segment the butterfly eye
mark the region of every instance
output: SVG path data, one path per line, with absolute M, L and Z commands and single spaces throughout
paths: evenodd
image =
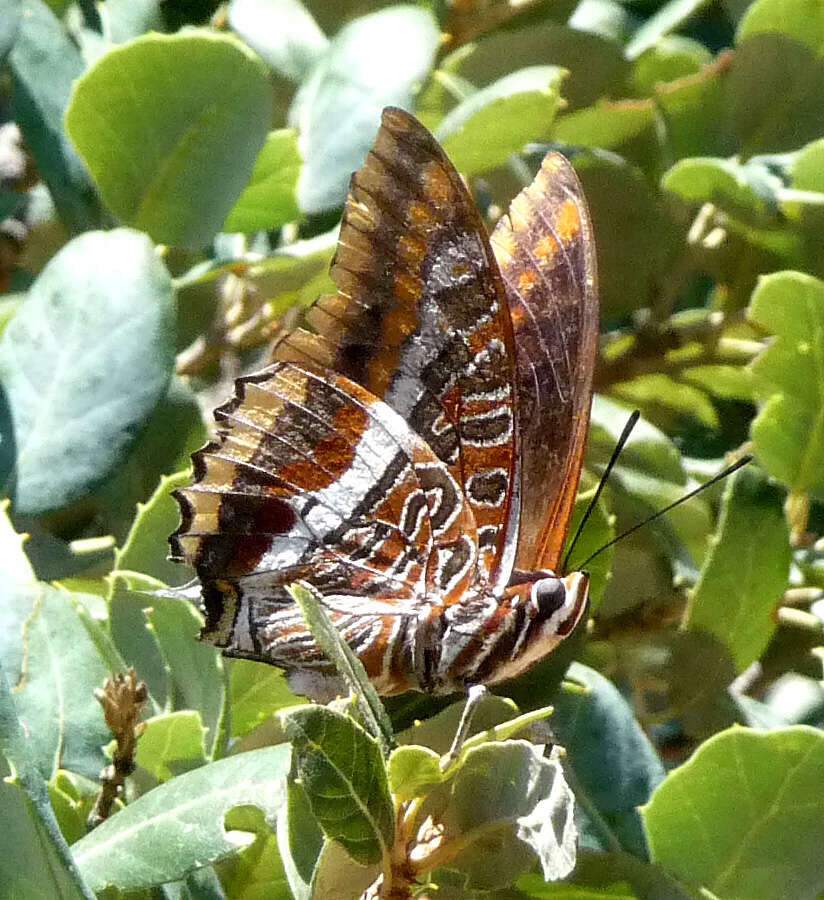
M 546 577 L 535 582 L 532 588 L 532 598 L 538 609 L 539 614 L 542 619 L 548 619 L 563 607 L 567 600 L 567 587 L 560 578 L 552 577 Z

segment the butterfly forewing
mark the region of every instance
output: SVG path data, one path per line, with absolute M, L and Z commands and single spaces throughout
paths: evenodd
M 311 359 L 348 376 L 393 407 L 427 443 L 461 487 L 476 520 L 479 544 L 479 567 L 489 581 L 506 581 L 511 565 L 504 553 L 510 516 L 515 458 L 514 347 L 503 284 L 490 248 L 483 222 L 464 184 L 436 141 L 412 116 L 398 109 L 384 111 L 382 126 L 363 168 L 353 176 L 344 214 L 337 253 L 330 272 L 339 289 L 338 295 L 319 300 L 307 317 L 319 334 L 293 333 L 278 350 L 278 358 Z
M 578 485 L 589 424 L 593 373 L 597 349 L 598 311 L 595 251 L 591 222 L 579 182 L 570 164 L 559 154 L 549 154 L 532 184 L 520 193 L 493 232 L 491 242 L 504 280 L 516 343 L 521 482 L 529 488 L 522 490 L 516 569 L 527 572 L 543 569 L 558 570 Z

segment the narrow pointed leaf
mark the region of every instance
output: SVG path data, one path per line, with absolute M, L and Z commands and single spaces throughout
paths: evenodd
M 99 892 L 108 884 L 116 884 L 120 890 L 137 890 L 180 879 L 188 872 L 217 860 L 250 843 L 251 838 L 247 833 L 226 831 L 223 818 L 231 808 L 240 805 L 253 805 L 261 809 L 270 828 L 274 828 L 277 814 L 286 797 L 286 778 L 289 768 L 290 751 L 286 744 L 229 757 L 179 776 L 144 795 L 107 820 L 72 848 L 78 867 L 92 889 Z

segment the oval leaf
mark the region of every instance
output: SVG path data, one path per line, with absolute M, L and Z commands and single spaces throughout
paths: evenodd
M 573 821 L 574 797 L 565 780 L 557 757 L 543 757 L 543 747 L 519 740 L 498 743 L 487 743 L 468 751 L 452 783 L 450 799 L 443 816 L 445 847 L 450 839 L 456 839 L 465 848 L 451 864 L 467 874 L 471 886 L 482 888 L 503 887 L 534 864 L 533 852 L 540 860 L 546 880 L 556 880 L 570 873 L 575 863 L 577 832 Z
M 824 869 L 821 865 L 821 798 L 824 794 L 824 734 L 811 728 L 801 726 L 762 734 L 742 727 L 725 731 L 703 744 L 689 762 L 672 772 L 642 812 L 653 859 L 687 882 L 700 884 L 715 896 L 736 900 L 794 900 L 819 896 L 824 889 Z
M 290 129 L 281 129 L 270 133 L 253 169 L 250 181 L 224 223 L 223 230 L 227 232 L 247 232 L 277 228 L 300 216 L 296 195 L 297 183 L 302 161 L 298 148 L 296 132 Z
M 84 71 L 84 61 L 79 50 L 55 12 L 43 0 L 26 0 L 18 31 L 8 59 L 13 85 L 13 114 L 37 163 L 37 169 L 49 188 L 49 192 L 64 224 L 73 232 L 99 227 L 103 219 L 103 211 L 90 177 L 66 135 L 63 126 L 63 118 L 69 102 L 73 83 Z M 0 11 L 1 29 L 13 19 L 5 3 Z
M 102 709 L 93 694 L 113 671 L 125 671 L 125 666 L 98 625 L 91 620 L 76 595 L 43 584 L 41 598 L 25 627 L 26 654 L 23 675 L 15 695 L 19 716 L 29 736 L 30 755 L 43 777 L 49 780 L 60 767 L 96 780 L 107 761 L 101 748 L 111 740 L 111 733 L 105 724 Z
M 309 214 L 337 207 L 343 202 L 351 173 L 362 164 L 378 128 L 382 109 L 388 105 L 411 108 L 414 87 L 426 76 L 440 41 L 437 25 L 429 12 L 421 8 L 399 5 L 356 19 L 340 31 L 309 77 L 303 82 L 290 111 L 289 122 L 300 130 L 300 147 L 305 163 L 299 182 L 298 195 L 301 209 Z
M 230 25 L 269 65 L 286 77 L 299 82 L 306 76 L 328 45 L 328 41 L 305 6 L 297 0 L 232 0 L 228 12 Z
M 166 388 L 174 365 L 174 300 L 170 277 L 146 236 L 122 228 L 111 232 L 89 232 L 68 243 L 46 266 L 30 290 L 27 302 L 6 329 L 0 342 L 0 378 L 11 412 L 13 432 L 2 435 L 4 454 L 13 452 L 16 463 L 12 488 L 16 511 L 36 514 L 59 508 L 87 494 L 120 463 Z
M 729 650 L 740 672 L 760 657 L 775 630 L 774 613 L 787 586 L 791 557 L 790 535 L 783 509 L 783 493 L 764 479 L 757 470 L 742 469 L 729 478 L 724 494 L 718 528 L 694 593 L 686 619 L 687 627 L 708 632 L 719 638 Z
M 586 690 L 566 688 L 559 691 L 554 699 L 555 712 L 552 718 L 552 727 L 560 742 L 568 750 L 567 763 L 576 775 L 578 792 L 587 794 L 585 807 L 599 811 L 600 826 L 583 820 L 585 845 L 602 849 L 615 849 L 615 844 L 643 858 L 646 849 L 637 807 L 648 799 L 653 790 L 663 779 L 665 770 L 627 703 L 612 683 L 588 667 L 574 662 L 567 676 L 585 686 Z
M 561 102 L 560 87 L 566 71 L 555 66 L 535 66 L 511 73 L 485 88 L 474 93 L 454 109 L 438 127 L 437 136 L 447 154 L 460 172 L 470 175 L 489 170 L 504 163 L 512 154 L 519 153 L 527 143 L 546 138 Z
M 795 492 L 814 490 L 824 493 L 824 419 L 821 412 L 824 401 L 824 282 L 800 272 L 781 272 L 762 277 L 753 293 L 748 312 L 750 321 L 777 337 L 751 366 L 758 392 L 767 401 L 752 425 L 753 444 L 759 458 L 771 474 L 785 483 Z
M 388 763 L 388 773 L 390 789 L 399 800 L 406 801 L 426 793 L 429 788 L 443 781 L 443 774 L 440 767 L 440 755 L 428 748 L 414 745 L 397 747 L 390 756 Z
M 388 852 L 394 839 L 394 812 L 387 781 L 384 762 L 379 745 L 353 720 L 321 706 L 308 706 L 291 711 L 283 717 L 286 736 L 293 744 L 297 770 L 315 816 L 328 837 L 342 844 L 353 859 L 362 864 L 380 861 Z
M 109 51 L 77 82 L 66 117 L 66 129 L 93 176 L 106 204 L 123 222 L 148 232 L 156 242 L 198 247 L 212 239 L 244 187 L 267 134 L 272 99 L 265 64 L 243 44 L 231 36 L 191 31 L 174 35 L 151 34 Z

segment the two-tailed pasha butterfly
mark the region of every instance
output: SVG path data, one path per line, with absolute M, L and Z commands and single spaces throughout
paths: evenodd
M 274 365 L 237 381 L 235 398 L 216 410 L 218 438 L 194 455 L 194 485 L 177 492 L 183 523 L 170 540 L 174 558 L 195 566 L 206 622 L 201 637 L 230 654 L 286 668 L 294 690 L 320 699 L 334 694 L 341 683 L 317 646 L 286 586 L 301 580 L 320 599 L 381 694 L 415 689 L 445 693 L 516 676 L 550 652 L 574 628 L 586 605 L 589 578 L 583 573 L 557 574 L 579 479 L 588 428 L 598 325 L 595 256 L 591 224 L 578 180 L 564 157 L 549 153 L 532 184 L 518 195 L 490 238 L 467 188 L 433 136 L 414 117 L 390 107 L 363 167 L 352 179 L 331 274 L 339 293 L 319 300 L 307 314 L 309 327 L 286 334 L 276 347 Z

